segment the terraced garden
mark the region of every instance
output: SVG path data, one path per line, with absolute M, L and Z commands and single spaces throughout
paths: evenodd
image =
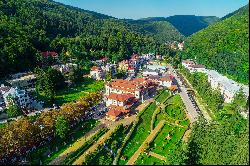
M 136 151 L 147 137 L 150 133 L 150 124 L 151 118 L 155 109 L 157 108 L 156 103 L 153 103 L 149 105 L 140 117 L 140 119 L 137 125 L 137 126 L 133 132 L 124 149 L 122 152 L 122 156 L 120 157 L 125 160 L 121 160 L 121 158 L 118 162 L 119 165 L 125 165 L 129 159 Z
M 64 161 L 63 164 L 66 165 L 72 165 L 73 162 L 82 154 L 92 145 L 103 135 L 109 130 L 107 128 L 103 128 L 101 129 L 87 141 L 76 151 L 68 156 Z
M 85 164 L 90 165 L 112 165 L 114 158 L 117 154 L 117 151 L 125 137 L 128 133 L 132 125 L 126 126 L 120 125 L 117 130 L 118 131 L 114 132 L 101 148 L 95 153 L 94 153 L 87 157 L 86 158 Z
M 189 119 L 186 117 L 186 113 L 183 107 L 183 104 L 181 99 L 179 95 L 169 96 L 166 92 L 162 92 L 157 96 L 156 100 L 162 104 L 165 105 L 165 108 L 160 110 L 157 114 L 154 121 L 154 127 L 162 120 L 166 120 L 166 122 L 164 126 L 161 131 L 160 131 L 156 137 L 153 142 L 150 143 L 148 151 L 153 152 L 163 157 L 170 158 L 176 148 L 176 146 L 181 140 L 182 142 L 182 138 L 190 123 Z M 168 161 L 164 161 L 159 159 L 144 152 L 145 153 L 141 153 L 137 160 L 135 164 L 146 165 L 164 165 L 169 164 Z

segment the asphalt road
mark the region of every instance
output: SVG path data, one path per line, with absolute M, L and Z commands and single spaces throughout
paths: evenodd
M 188 113 L 191 123 L 195 122 L 198 118 L 199 115 L 197 111 L 196 110 L 196 109 L 192 103 L 192 102 L 189 97 L 188 94 L 187 90 L 182 83 L 179 78 L 175 71 L 171 66 L 169 69 L 174 76 L 177 82 L 179 88 L 180 94 L 181 97 L 186 108 L 186 110 Z

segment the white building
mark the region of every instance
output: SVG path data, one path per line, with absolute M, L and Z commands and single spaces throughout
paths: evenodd
M 96 80 L 100 80 L 104 79 L 105 75 L 105 74 L 101 68 L 96 66 L 93 66 L 91 69 L 90 73 L 90 77 Z
M 61 73 L 65 73 L 70 71 L 72 69 L 77 69 L 77 64 L 69 63 L 65 63 L 67 64 L 53 65 L 52 68 L 53 68 L 61 72 Z
M 21 90 L 16 87 L 16 88 L 11 87 L 7 86 L 5 86 L 2 84 L 0 88 L 0 102 L 1 100 L 0 107 L 1 107 L 0 110 L 8 107 L 10 104 L 15 103 L 21 107 L 22 108 L 30 108 L 31 106 L 32 101 L 29 96 L 26 92 L 25 90 Z
M 152 76 L 158 76 L 159 75 L 159 71 L 157 70 L 146 69 L 142 72 L 143 76 L 143 77 Z
M 206 69 L 204 65 L 190 65 L 186 68 L 192 73 L 195 72 L 199 72 L 206 73 Z
M 184 60 L 183 59 L 182 64 L 185 68 L 187 68 L 191 65 L 195 65 L 195 62 L 191 60 Z
M 158 65 L 148 65 L 147 64 L 146 69 L 154 70 L 158 70 L 160 73 L 164 73 L 167 69 L 166 66 Z
M 13 87 L 17 87 L 23 89 L 33 88 L 35 86 L 36 76 L 34 74 L 28 73 L 16 73 L 18 74 L 11 75 L 12 79 L 6 81 Z
M 171 76 L 165 76 L 161 78 L 160 77 L 159 84 L 159 85 L 169 88 L 171 87 L 173 78 L 175 77 Z
M 223 96 L 225 103 L 231 103 L 234 98 L 236 93 L 242 88 L 244 93 L 245 93 L 246 97 L 250 96 L 249 95 L 249 87 L 244 85 L 241 85 L 234 81 L 218 73 L 217 71 L 213 70 L 207 70 L 206 72 L 208 76 L 208 81 L 213 89 L 219 89 L 221 93 Z

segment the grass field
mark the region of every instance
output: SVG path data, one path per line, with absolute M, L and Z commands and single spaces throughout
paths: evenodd
M 60 140 L 53 140 L 48 144 L 41 147 L 40 147 L 33 152 L 32 152 L 27 156 L 27 160 L 31 162 L 31 164 L 39 164 L 41 159 L 41 163 L 46 164 L 48 163 L 58 156 L 73 143 L 76 141 L 73 141 L 79 138 L 85 134 L 97 125 L 98 123 L 97 121 L 92 119 L 84 122 L 79 123 L 71 133 L 68 133 L 68 137 L 65 141 L 66 143 L 64 146 L 64 141 Z M 49 158 L 47 155 L 48 151 L 51 151 L 52 153 Z M 70 138 L 74 138 L 74 140 L 73 140 Z
M 144 111 L 145 112 L 141 115 L 140 120 L 137 126 L 133 132 L 124 149 L 121 156 L 123 156 L 127 159 L 125 161 L 123 160 L 119 160 L 119 165 L 124 165 L 129 159 L 136 151 L 144 141 L 150 133 L 150 124 L 151 118 L 153 113 L 156 108 L 156 104 L 154 103 L 153 103 Z
M 168 96 L 169 98 L 170 94 L 167 90 L 163 90 L 156 99 L 156 101 L 160 102 L 161 103 L 165 101 Z
M 123 140 L 129 131 L 132 125 L 124 127 L 122 125 L 116 132 L 111 135 L 109 139 L 105 142 L 105 146 L 98 150 L 98 152 L 91 157 L 91 160 L 90 160 L 85 164 L 90 165 L 112 165 L 114 158 L 118 149 L 121 145 Z
M 64 103 L 71 102 L 77 100 L 81 97 L 88 93 L 92 92 L 96 92 L 102 90 L 104 87 L 104 82 L 102 81 L 96 81 L 90 78 L 85 78 L 83 82 L 77 84 L 70 87 L 65 88 L 65 89 L 58 92 L 57 93 L 55 98 L 58 105 L 62 105 Z
M 144 153 L 142 153 L 138 158 L 135 164 L 136 165 L 165 165 L 167 164 L 163 161 L 159 159 L 152 156 L 148 156 Z
M 168 154 L 180 140 L 184 134 L 185 130 L 186 129 L 182 128 L 168 124 L 165 124 L 165 125 L 161 132 L 160 132 L 152 143 L 152 151 L 156 153 L 166 157 Z M 169 134 L 171 138 L 172 139 L 168 140 L 165 138 L 169 135 L 167 134 Z
M 155 119 L 154 126 L 158 126 L 156 125 L 162 120 L 166 120 L 166 123 L 162 129 L 158 134 L 154 140 L 150 145 L 150 151 L 151 151 L 158 154 L 168 158 L 169 156 L 170 158 L 173 153 L 173 152 L 176 148 L 176 146 L 179 142 L 183 136 L 190 123 L 189 119 L 187 119 L 186 114 L 186 113 L 183 108 L 183 104 L 181 99 L 179 95 L 175 95 L 171 97 L 163 104 L 166 104 L 165 110 L 160 110 L 162 111 L 158 114 L 157 114 Z M 147 154 L 141 154 L 139 158 L 137 159 L 136 164 L 139 165 L 154 165 L 152 164 L 160 165 L 164 165 L 169 164 L 154 157 L 146 155 Z M 171 125 L 176 122 L 177 119 L 179 121 L 180 126 Z M 168 140 L 165 138 L 169 135 L 168 134 L 170 135 L 170 139 Z M 161 93 L 158 97 L 158 101 L 161 96 L 163 96 Z M 180 127 L 183 126 L 185 127 Z

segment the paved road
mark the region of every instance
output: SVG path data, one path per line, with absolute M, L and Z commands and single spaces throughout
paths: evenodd
M 186 110 L 188 113 L 188 115 L 192 124 L 194 122 L 198 119 L 199 114 L 198 114 L 189 97 L 187 93 L 187 90 L 182 83 L 176 73 L 174 69 L 170 66 L 169 68 L 171 72 L 175 77 L 176 81 L 177 81 L 180 92 L 180 95 L 183 101 L 186 108 Z

